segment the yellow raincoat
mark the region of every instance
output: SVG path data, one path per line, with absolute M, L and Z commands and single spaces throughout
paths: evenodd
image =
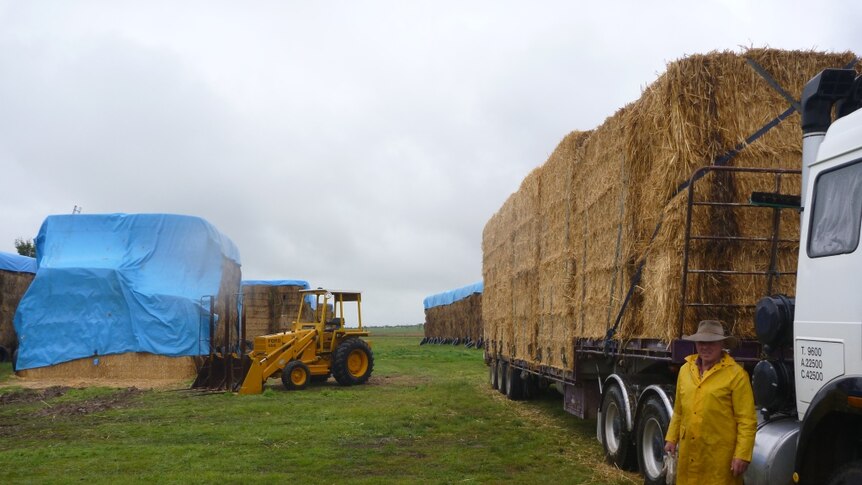
M 742 477 L 732 477 L 731 462 L 734 457 L 751 462 L 756 427 L 756 414 L 752 391 L 747 372 L 724 351 L 720 360 L 701 377 L 696 360 L 698 355 L 688 356 L 678 376 L 673 414 L 665 440 L 678 443 L 677 485 L 695 484 L 742 484 Z

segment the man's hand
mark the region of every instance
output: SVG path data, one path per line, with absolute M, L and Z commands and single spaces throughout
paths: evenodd
M 734 477 L 741 476 L 746 470 L 749 464 L 749 462 L 737 458 L 733 458 L 731 464 L 731 470 Z
M 664 451 L 670 453 L 675 453 L 677 446 L 678 445 L 674 442 L 670 441 L 666 441 L 665 448 L 664 446 Z

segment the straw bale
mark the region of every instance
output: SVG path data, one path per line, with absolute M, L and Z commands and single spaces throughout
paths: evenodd
M 224 256 L 222 262 L 222 277 L 217 295 L 213 295 L 215 299 L 214 311 L 220 318 L 220 322 L 236 322 L 239 316 L 237 309 L 237 292 L 240 288 L 241 276 L 241 269 L 240 265 Z M 224 336 L 223 327 L 219 326 L 216 332 L 216 336 L 213 340 L 216 345 L 224 345 Z M 208 325 L 208 315 L 201 315 L 201 319 L 199 323 L 202 327 Z M 201 349 L 202 353 L 206 353 L 207 349 Z M 237 327 L 233 325 L 232 329 Z
M 687 194 L 684 187 L 696 169 L 716 163 L 737 167 L 800 168 L 801 142 L 798 113 L 794 113 L 751 144 L 746 140 L 771 121 L 787 114 L 789 102 L 755 71 L 750 62 L 760 65 L 791 96 L 798 100 L 805 82 L 825 67 L 845 67 L 855 55 L 750 48 L 741 53 L 719 52 L 691 56 L 668 65 L 667 70 L 633 103 L 619 110 L 594 131 L 567 135 L 544 165 L 531 174 L 488 224 L 483 233 L 483 273 L 486 289 L 484 309 L 486 337 L 501 340 L 503 350 L 560 368 L 572 364 L 572 342 L 579 337 L 602 338 L 616 320 L 636 270 L 643 264 L 642 276 L 622 316 L 615 339 L 656 338 L 668 341 L 692 330 L 700 318 L 723 318 L 738 336 L 753 337 L 751 308 L 688 308 L 679 321 Z M 765 275 L 690 274 L 685 297 L 688 302 L 750 305 L 767 292 L 793 294 L 795 276 L 775 277 L 770 289 Z M 770 243 L 692 241 L 689 254 L 689 268 L 734 271 L 765 271 L 771 256 Z M 772 209 L 727 209 L 705 205 L 692 210 L 692 234 L 767 237 L 773 227 Z M 753 191 L 799 194 L 799 176 L 783 176 L 777 186 L 775 176 L 713 174 L 695 183 L 698 200 L 745 202 Z M 776 264 L 779 271 L 794 271 L 798 243 L 778 243 Z M 798 214 L 786 210 L 778 216 L 781 238 L 798 239 Z M 513 298 L 508 318 L 519 325 L 520 331 L 501 332 L 498 326 L 506 324 L 505 296 Z M 538 191 L 538 223 L 531 221 L 530 203 Z M 530 226 L 537 232 L 538 257 L 532 256 Z M 539 317 L 534 327 L 525 317 L 535 307 Z M 506 241 L 513 241 L 512 262 L 506 262 Z M 535 284 L 530 281 L 532 267 L 539 268 Z M 534 303 L 530 287 L 540 295 Z
M 482 294 L 473 294 L 467 297 L 447 305 L 439 305 L 425 310 L 425 337 L 455 338 L 462 339 L 468 338 L 474 341 L 478 340 L 482 335 L 483 330 L 482 313 Z
M 14 317 L 19 301 L 27 290 L 35 275 L 31 273 L 22 273 L 10 271 L 0 270 L 0 345 L 11 351 L 17 347 L 17 335 L 14 328 L 13 321 Z
M 507 200 L 492 218 L 490 223 L 485 228 L 483 232 L 483 278 L 484 284 L 482 309 L 485 340 L 490 341 L 491 349 L 499 349 L 506 342 L 511 341 L 511 311 L 512 305 L 513 251 L 514 244 L 511 230 L 514 219 L 514 193 Z
M 298 317 L 302 295 L 298 292 L 305 288 L 298 285 L 243 285 L 243 304 L 246 321 L 246 338 L 250 340 L 257 336 L 287 331 L 292 328 L 292 324 Z M 303 318 L 308 320 L 313 318 L 311 307 L 305 306 Z
M 78 359 L 54 365 L 18 371 L 17 375 L 25 379 L 42 380 L 68 379 L 93 381 L 104 380 L 108 381 L 127 380 L 184 380 L 194 378 L 197 373 L 194 357 L 172 357 L 147 353 L 130 352 L 130 353 L 107 355 Z

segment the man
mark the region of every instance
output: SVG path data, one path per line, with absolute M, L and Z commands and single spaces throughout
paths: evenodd
M 676 484 L 742 484 L 742 476 L 751 460 L 756 429 L 756 416 L 753 394 L 747 372 L 723 350 L 724 344 L 735 346 L 736 338 L 725 335 L 723 322 L 712 320 L 700 321 L 697 333 L 682 338 L 695 342 L 697 354 L 688 356 L 678 375 L 673 415 L 667 432 L 665 450 L 672 453 L 679 449 Z

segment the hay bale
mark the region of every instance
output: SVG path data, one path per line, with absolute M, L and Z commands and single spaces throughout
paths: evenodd
M 179 381 L 193 379 L 197 374 L 194 357 L 174 357 L 138 352 L 107 355 L 73 360 L 54 365 L 23 370 L 15 373 L 23 379 L 97 383 L 102 380 L 110 382 L 144 380 L 167 381 Z
M 424 302 L 426 319 L 424 327 L 425 337 L 435 337 L 451 339 L 470 339 L 476 342 L 482 335 L 483 330 L 482 311 L 483 285 L 478 283 L 427 297 Z
M 0 269 L 0 344 L 10 352 L 17 348 L 17 336 L 13 322 L 14 316 L 19 302 L 30 285 L 34 277 L 34 273 L 9 271 Z
M 486 286 L 484 308 L 486 338 L 498 344 L 493 350 L 511 357 L 569 370 L 573 362 L 573 341 L 578 338 L 602 338 L 621 315 L 614 339 L 648 338 L 669 341 L 693 329 L 700 318 L 722 318 L 737 336 L 753 337 L 750 305 L 767 292 L 792 294 L 795 282 L 793 275 L 770 279 L 757 275 L 690 274 L 685 297 L 688 302 L 729 303 L 738 307 L 692 307 L 681 310 L 681 285 L 687 200 L 686 183 L 696 169 L 714 164 L 742 167 L 800 168 L 801 140 L 798 112 L 788 116 L 788 101 L 754 70 L 753 63 L 765 69 L 787 93 L 798 99 L 807 80 L 824 68 L 847 66 L 855 55 L 751 48 L 740 53 L 720 52 L 691 56 L 669 64 L 666 72 L 644 91 L 640 99 L 618 111 L 593 132 L 566 136 L 545 164 L 531 174 L 486 225 L 483 235 L 483 275 Z M 770 253 L 768 243 L 692 241 L 688 268 L 759 272 L 767 269 Z M 692 234 L 764 237 L 772 230 L 773 211 L 763 209 L 729 210 L 715 206 L 698 206 L 692 210 Z M 759 174 L 731 176 L 716 172 L 697 181 L 693 189 L 698 200 L 745 202 L 752 190 L 799 194 L 799 176 L 782 176 L 778 187 L 774 176 Z M 798 244 L 790 242 L 777 246 L 778 271 L 794 271 Z M 779 216 L 781 238 L 798 238 L 798 216 L 788 211 Z M 769 122 L 778 123 L 757 140 L 748 139 Z M 622 306 L 630 286 L 634 294 L 623 313 Z M 535 325 L 527 317 L 535 307 L 540 317 Z M 538 193 L 538 212 L 527 209 Z M 634 287 L 630 284 L 640 267 L 643 275 Z M 529 249 L 536 243 L 538 257 Z
M 250 340 L 257 336 L 287 331 L 291 329 L 298 316 L 302 297 L 299 291 L 310 288 L 308 282 L 301 280 L 273 280 L 269 281 L 255 280 L 242 282 L 243 305 L 246 319 L 246 339 Z M 314 318 L 314 311 L 310 305 L 304 305 L 303 310 L 303 319 L 307 321 Z

